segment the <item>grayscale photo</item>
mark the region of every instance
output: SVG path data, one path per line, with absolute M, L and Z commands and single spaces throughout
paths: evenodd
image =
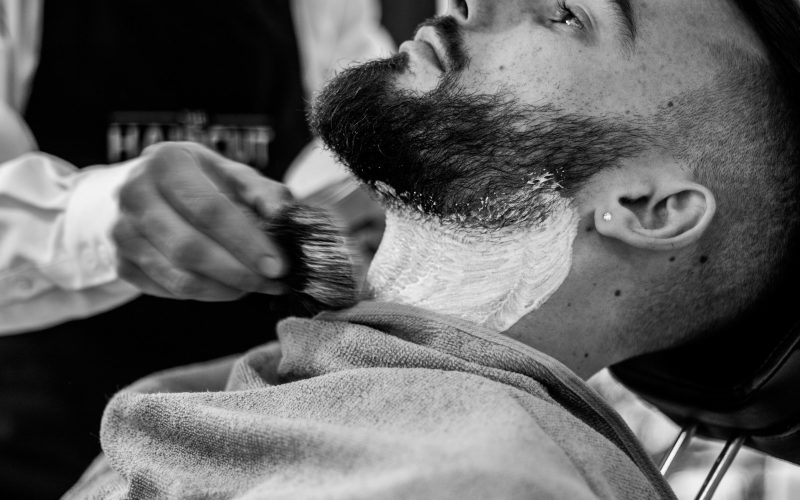
M 800 36 L 800 0 L 0 0 L 0 500 L 800 500 Z

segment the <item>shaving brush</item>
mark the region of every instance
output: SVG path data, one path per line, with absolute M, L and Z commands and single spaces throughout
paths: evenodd
M 357 253 L 331 215 L 323 209 L 295 202 L 285 207 L 269 221 L 262 220 L 261 225 L 266 234 L 282 248 L 289 261 L 289 275 L 282 281 L 290 287 L 290 292 L 274 301 L 272 307 L 283 314 L 299 316 L 309 316 L 325 310 L 336 310 L 351 307 L 358 302 Z

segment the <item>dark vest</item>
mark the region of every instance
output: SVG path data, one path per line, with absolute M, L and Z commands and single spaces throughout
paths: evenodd
M 204 143 L 237 160 L 251 164 L 273 178 L 281 178 L 292 159 L 309 140 L 299 58 L 289 0 L 85 0 L 65 2 L 53 0 L 45 3 L 41 55 L 25 116 L 42 150 L 81 167 L 133 158 L 147 145 L 164 140 L 192 140 Z M 30 334 L 0 338 L 0 498 L 55 498 L 71 485 L 99 451 L 99 421 L 106 401 L 116 390 L 153 371 L 240 352 L 273 339 L 275 316 L 266 297 L 253 295 L 235 303 L 215 304 L 175 301 L 144 297 L 104 314 Z

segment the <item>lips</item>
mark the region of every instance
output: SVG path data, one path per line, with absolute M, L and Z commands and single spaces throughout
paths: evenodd
M 449 60 L 438 36 L 434 28 L 430 26 L 426 26 L 417 31 L 413 41 L 404 42 L 400 47 L 400 51 L 408 53 L 419 57 L 436 67 L 438 70 L 443 72 L 449 70 Z

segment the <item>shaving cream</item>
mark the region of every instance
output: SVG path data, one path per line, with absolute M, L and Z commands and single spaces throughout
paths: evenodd
M 440 219 L 395 207 L 388 210 L 384 238 L 368 272 L 368 286 L 375 300 L 400 303 L 466 319 L 497 331 L 505 331 L 527 314 L 543 305 L 566 279 L 572 264 L 572 246 L 577 233 L 578 221 L 577 213 L 566 199 L 559 196 L 550 215 L 543 223 L 527 228 L 478 229 L 460 227 Z

